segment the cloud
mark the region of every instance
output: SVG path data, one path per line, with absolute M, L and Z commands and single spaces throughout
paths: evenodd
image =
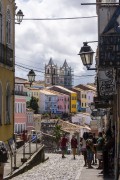
M 44 69 L 44 65 L 48 63 L 51 56 L 55 64 L 58 64 L 59 67 L 63 64 L 65 59 L 66 59 L 68 63 L 74 70 L 74 75 L 79 75 L 90 74 L 90 72 L 86 70 L 83 66 L 79 56 L 77 55 L 84 41 L 93 41 L 97 40 L 97 18 L 83 18 L 85 19 L 69 20 L 47 21 L 33 21 L 23 20 L 20 26 L 16 25 L 16 42 L 15 40 L 16 46 L 16 63 L 21 63 L 25 65 L 25 66 L 34 67 L 34 69 L 39 70 Z M 81 6 L 82 1 L 80 0 L 49 0 L 34 0 L 34 4 L 32 0 L 15 0 L 19 10 L 20 8 L 25 15 L 24 18 L 44 18 L 67 17 L 75 17 L 96 16 L 96 7 L 91 5 L 92 6 Z M 88 79 L 88 77 L 84 78 L 80 78 L 77 81 L 75 76 L 75 83 L 90 82 L 95 79 Z M 16 76 L 25 76 L 26 72 L 16 70 Z M 90 44 L 92 45 L 95 52 L 97 45 Z M 43 76 L 43 72 L 41 75 L 39 72 L 39 75 Z M 41 78 L 37 75 L 37 79 Z

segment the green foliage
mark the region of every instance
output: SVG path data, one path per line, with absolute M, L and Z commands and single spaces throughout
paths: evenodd
M 54 139 L 56 143 L 58 145 L 59 142 L 61 137 L 62 133 L 61 125 L 59 125 L 57 124 L 54 129 L 53 135 L 56 137 Z
M 27 101 L 26 103 L 26 107 L 29 108 L 30 108 L 30 101 Z
M 34 111 L 36 115 L 38 112 L 38 107 L 39 109 L 38 102 L 38 98 L 32 96 L 30 102 L 30 109 L 31 107 Z

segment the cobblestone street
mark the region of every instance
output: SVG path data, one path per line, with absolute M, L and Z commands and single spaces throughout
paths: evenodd
M 45 156 L 50 158 L 45 162 L 38 165 L 34 167 L 30 170 L 16 177 L 12 178 L 14 180 L 50 180 L 79 180 L 80 178 L 80 176 L 84 163 L 82 154 L 81 156 L 76 156 L 76 160 L 74 160 L 72 155 L 66 155 L 66 158 L 62 159 L 61 156 L 61 154 L 45 154 L 47 155 Z

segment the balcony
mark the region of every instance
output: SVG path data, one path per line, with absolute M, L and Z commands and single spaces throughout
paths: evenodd
M 25 96 L 27 96 L 27 92 L 20 91 L 16 91 L 15 89 L 14 94 L 14 95 Z
M 10 47 L 3 45 L 5 44 L 0 43 L 0 63 L 1 63 L 10 67 L 13 67 L 13 50 L 9 48 Z

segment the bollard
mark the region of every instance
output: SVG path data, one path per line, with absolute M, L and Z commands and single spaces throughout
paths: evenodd
M 38 136 L 36 133 L 36 152 L 38 148 L 37 144 Z
M 13 171 L 13 160 L 12 156 L 13 156 L 12 152 L 10 152 L 11 164 L 11 175 Z
M 14 165 L 13 169 L 15 170 L 19 168 L 16 166 L 16 134 L 14 134 L 14 141 L 15 145 L 14 148 L 14 155 L 13 153 L 14 159 Z
M 29 152 L 31 158 L 31 135 L 29 135 Z
M 23 158 L 21 158 L 21 162 L 23 163 L 27 161 L 27 158 L 25 158 L 25 144 L 24 142 L 23 149 Z

